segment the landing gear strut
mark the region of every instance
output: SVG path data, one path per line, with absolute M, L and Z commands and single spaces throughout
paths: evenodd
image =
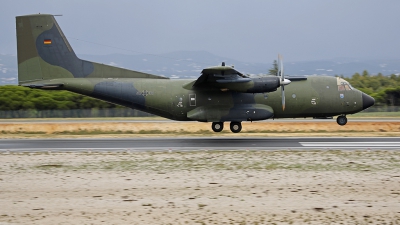
M 241 131 L 242 127 L 241 123 L 239 122 L 231 122 L 230 125 L 230 130 L 234 133 L 239 133 Z
M 337 123 L 342 126 L 344 126 L 347 122 L 347 117 L 343 115 L 339 116 L 337 118 Z
M 212 125 L 212 130 L 215 132 L 221 132 L 223 130 L 224 126 L 223 122 L 213 122 Z

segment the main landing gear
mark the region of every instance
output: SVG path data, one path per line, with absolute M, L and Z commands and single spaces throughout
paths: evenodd
M 342 116 L 338 116 L 336 121 L 337 121 L 338 124 L 342 126 L 344 126 L 347 122 L 347 117 L 344 115 L 340 115 Z
M 241 131 L 242 127 L 241 123 L 239 122 L 231 122 L 230 125 L 230 130 L 234 133 L 239 133 Z
M 212 130 L 215 132 L 221 132 L 223 130 L 224 126 L 223 122 L 213 122 L 212 125 Z
M 231 122 L 230 125 L 230 130 L 234 133 L 239 133 L 242 129 L 242 127 L 241 122 Z M 213 122 L 212 125 L 212 130 L 215 132 L 221 132 L 223 130 L 224 126 L 223 122 Z

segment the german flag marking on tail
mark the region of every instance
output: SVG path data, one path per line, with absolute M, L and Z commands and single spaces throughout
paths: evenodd
M 45 39 L 43 43 L 46 45 L 48 45 L 52 44 L 52 40 L 50 39 Z

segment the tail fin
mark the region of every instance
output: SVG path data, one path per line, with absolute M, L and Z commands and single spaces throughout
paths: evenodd
M 77 57 L 67 39 L 63 33 L 53 15 L 45 14 L 37 14 L 33 15 L 20 16 L 16 17 L 17 42 L 18 64 L 18 74 L 19 84 L 34 82 L 42 80 L 62 78 L 157 78 L 159 79 L 164 77 L 134 71 L 82 60 Z

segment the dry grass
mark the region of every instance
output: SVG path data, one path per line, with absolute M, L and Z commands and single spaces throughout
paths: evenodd
M 99 121 L 87 122 L 66 122 L 60 123 L 12 123 L 14 122 L 0 124 L 0 133 L 4 137 L 43 137 L 79 135 L 110 135 L 140 136 L 153 135 L 163 136 L 176 135 L 230 135 L 232 136 L 240 134 L 232 134 L 229 130 L 229 123 L 225 123 L 225 128 L 223 132 L 219 133 L 212 132 L 211 127 L 211 123 L 189 122 L 117 122 L 103 122 Z M 333 122 L 297 122 L 293 123 L 285 122 L 243 122 L 243 129 L 240 136 L 304 136 L 308 135 L 319 136 L 330 136 L 334 135 L 341 136 L 399 136 L 400 132 L 400 122 L 350 122 L 345 126 L 340 126 Z

